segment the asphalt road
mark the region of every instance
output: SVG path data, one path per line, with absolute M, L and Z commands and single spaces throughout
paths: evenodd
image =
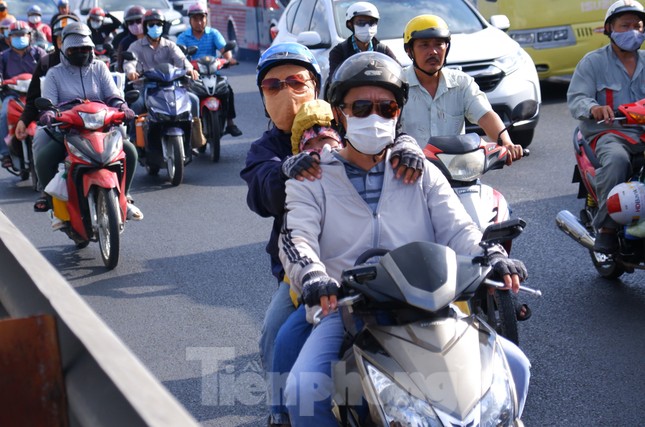
M 254 64 L 244 63 L 226 72 L 236 92 L 238 124 L 245 134 L 238 138 L 224 137 L 220 163 L 212 164 L 203 156 L 187 167 L 183 184 L 171 188 L 162 170 L 159 177 L 148 177 L 142 167 L 137 171 L 132 194 L 146 216 L 141 223 L 128 223 L 122 237 L 120 266 L 109 272 L 104 269 L 96 243 L 77 251 L 64 234 L 50 231 L 48 218 L 31 210 L 36 194 L 4 171 L 0 171 L 0 207 L 188 410 L 205 426 L 264 426 L 267 420 L 257 345 L 263 315 L 274 287 L 264 247 L 272 222 L 252 214 L 245 204 L 246 186 L 239 176 L 249 144 L 268 126 L 254 82 Z M 543 290 L 543 298 L 524 297 L 533 310 L 533 317 L 521 325 L 521 346 L 534 365 L 524 419 L 527 426 L 641 426 L 645 417 L 645 272 L 625 276 L 621 282 L 607 282 L 596 275 L 587 252 L 555 228 L 554 217 L 561 208 L 577 212 L 582 204 L 575 197 L 577 189 L 571 182 L 573 163 L 570 140 L 574 124 L 565 106 L 565 84 L 543 85 L 544 104 L 531 155 L 509 168 L 489 174 L 484 181 L 500 189 L 512 205 L 513 213 L 529 222 L 524 234 L 514 241 L 513 256 L 524 260 L 530 272 L 529 286 Z

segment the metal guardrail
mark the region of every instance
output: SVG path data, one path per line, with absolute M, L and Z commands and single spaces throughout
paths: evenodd
M 139 426 L 198 427 L 198 423 L 187 411 L 149 371 L 98 316 L 58 272 L 0 210 L 0 317 L 26 317 L 38 314 L 51 314 L 56 318 L 62 366 L 66 386 L 70 426 Z

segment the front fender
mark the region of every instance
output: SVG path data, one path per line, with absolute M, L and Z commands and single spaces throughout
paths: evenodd
M 96 169 L 83 175 L 83 193 L 87 198 L 90 188 L 94 186 L 105 188 L 117 188 L 120 194 L 121 192 L 121 187 L 116 173 L 107 169 Z

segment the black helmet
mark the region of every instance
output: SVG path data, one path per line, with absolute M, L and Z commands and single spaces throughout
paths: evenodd
M 370 51 L 366 51 L 354 55 L 345 60 L 338 68 L 332 78 L 328 95 L 331 106 L 337 106 L 343 103 L 344 96 L 351 88 L 365 86 L 377 86 L 385 88 L 393 93 L 400 108 L 407 102 L 408 84 L 404 78 L 400 64 L 390 57 L 382 53 Z
M 156 9 L 151 9 L 146 11 L 143 17 L 143 23 L 144 25 L 149 22 L 154 21 L 159 21 L 163 23 L 165 20 L 164 14 L 160 11 Z
M 58 15 L 52 24 L 52 36 L 60 36 L 64 28 L 69 24 L 73 22 L 79 22 L 79 19 L 74 15 Z
M 124 16 L 124 22 L 128 22 L 129 21 L 138 19 L 142 19 L 146 11 L 142 6 L 134 5 L 127 9 Z

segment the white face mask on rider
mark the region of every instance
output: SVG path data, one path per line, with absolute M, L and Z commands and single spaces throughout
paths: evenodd
M 354 26 L 354 34 L 356 38 L 360 41 L 364 43 L 369 43 L 376 34 L 377 32 L 377 25 L 371 25 L 367 24 L 362 26 Z
M 345 137 L 356 150 L 367 155 L 376 155 L 380 153 L 394 142 L 396 123 L 396 119 L 390 119 L 384 118 L 377 114 L 372 114 L 364 118 L 349 116 L 343 112 L 346 119 L 346 132 Z

